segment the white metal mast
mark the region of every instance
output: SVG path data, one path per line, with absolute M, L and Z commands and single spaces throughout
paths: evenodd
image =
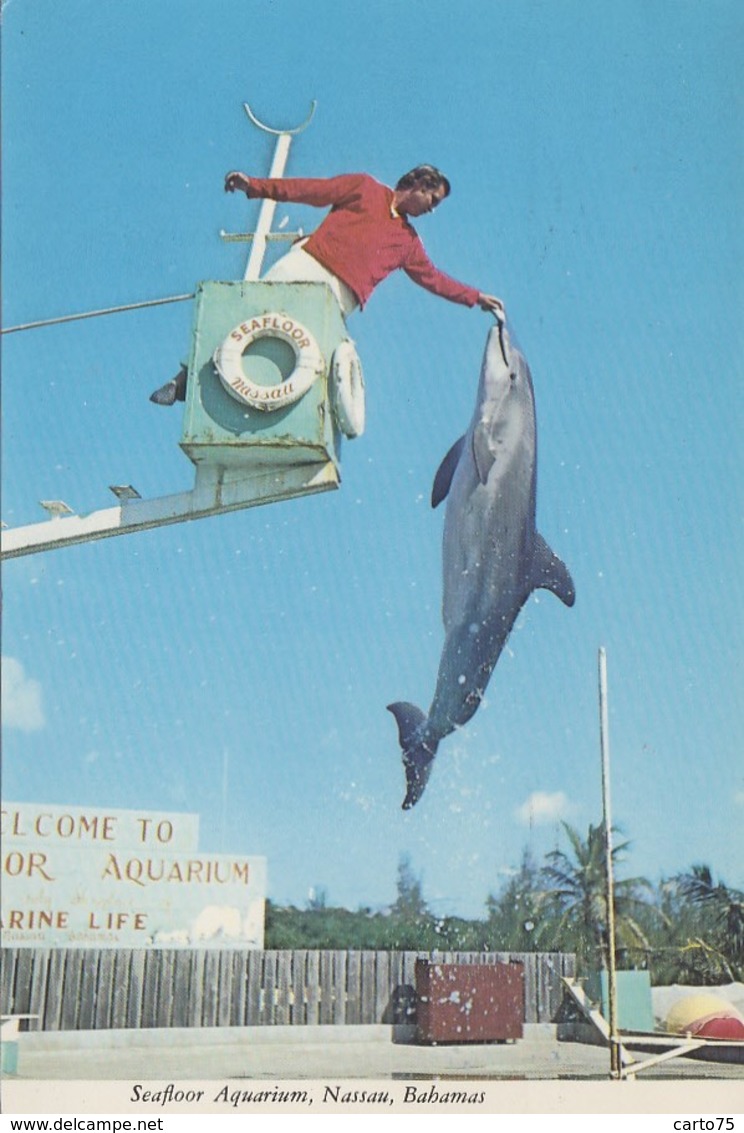
M 607 693 L 607 666 L 605 650 L 603 646 L 599 650 L 599 693 L 602 772 L 603 819 L 605 843 L 605 871 L 607 920 L 609 1035 L 611 1074 L 612 1078 L 619 1078 L 621 1073 L 621 1049 L 618 1028 L 616 962 L 615 956 L 616 948 L 613 861 L 613 852 L 610 777 L 609 727 Z
M 275 201 L 264 199 L 261 205 L 256 231 L 252 235 L 251 248 L 244 276 L 245 280 L 258 280 L 271 230 L 276 205 Z M 274 154 L 269 174 L 269 178 L 280 178 L 284 173 L 292 137 L 302 132 L 311 122 L 316 106 L 314 100 L 309 116 L 302 125 L 290 130 L 277 130 L 262 123 L 256 116 L 248 104 L 244 104 L 244 108 L 250 119 L 258 128 L 277 137 Z M 294 239 L 298 233 L 278 234 L 279 238 Z

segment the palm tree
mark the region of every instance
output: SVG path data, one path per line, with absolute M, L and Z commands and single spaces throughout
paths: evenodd
M 677 891 L 682 900 L 688 902 L 699 915 L 700 938 L 698 942 L 707 952 L 708 965 L 713 958 L 719 971 L 733 980 L 741 977 L 744 966 L 744 892 L 729 887 L 721 880 L 714 882 L 711 870 L 707 865 L 697 864 L 687 873 L 681 874 L 674 879 Z
M 541 944 L 549 931 L 555 947 L 576 952 L 580 970 L 607 969 L 609 965 L 609 954 L 605 856 L 606 850 L 604 822 L 594 826 L 590 824 L 586 841 L 570 824 L 562 823 L 570 843 L 571 853 L 556 850 L 546 856 L 548 864 L 542 870 L 545 901 L 553 913 L 552 926 L 549 919 L 540 933 Z M 627 948 L 650 949 L 649 941 L 634 914 L 647 908 L 641 892 L 651 889 L 650 883 L 641 877 L 613 881 L 617 952 Z M 626 841 L 614 846 L 612 853 L 613 866 L 630 844 Z

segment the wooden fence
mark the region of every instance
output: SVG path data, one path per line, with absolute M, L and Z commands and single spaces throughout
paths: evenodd
M 561 977 L 575 975 L 574 955 L 558 953 L 483 953 L 292 950 L 288 951 L 190 950 L 120 950 L 3 948 L 0 978 L 0 1008 L 3 1014 L 38 1014 L 38 1029 L 47 1031 L 128 1028 L 397 1023 L 415 1021 L 414 964 L 419 956 L 445 963 L 487 963 L 519 961 L 525 965 L 525 1023 L 554 1022 L 562 1000 Z

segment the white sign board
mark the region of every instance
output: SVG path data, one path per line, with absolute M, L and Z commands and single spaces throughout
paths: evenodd
M 206 947 L 263 948 L 266 865 L 265 858 L 200 852 L 197 848 L 198 816 L 3 803 L 2 888 L 2 929 L 4 946 L 51 947 Z
M 190 814 L 132 811 L 23 803 L 3 803 L 0 815 L 0 834 L 3 845 L 14 845 L 38 843 L 40 847 L 56 843 L 68 845 L 117 845 L 121 846 L 186 851 L 197 850 L 199 834 L 199 815 Z

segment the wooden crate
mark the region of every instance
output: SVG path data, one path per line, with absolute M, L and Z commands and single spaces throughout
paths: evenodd
M 417 1039 L 423 1043 L 493 1042 L 520 1039 L 523 1034 L 524 1012 L 524 965 L 520 963 L 474 964 L 445 964 L 419 958 L 416 963 L 417 1021 Z

